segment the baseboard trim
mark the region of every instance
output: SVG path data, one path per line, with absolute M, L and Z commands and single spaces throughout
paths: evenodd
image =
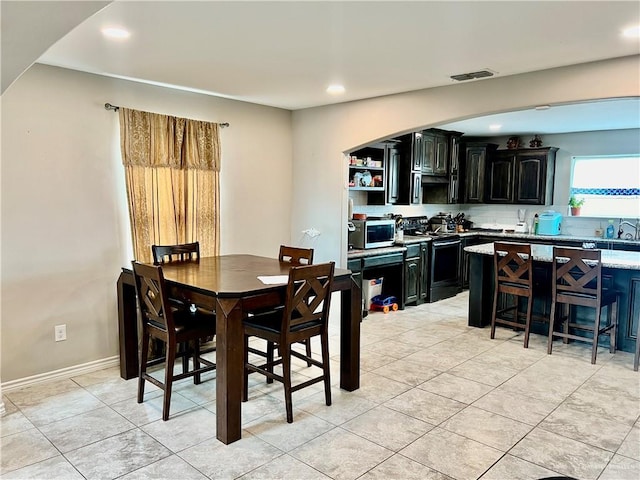
M 68 378 L 88 373 L 115 366 L 119 366 L 119 356 L 115 356 L 106 358 L 49 372 L 1 383 L 1 389 L 2 393 L 37 384 L 42 383 L 56 379 Z

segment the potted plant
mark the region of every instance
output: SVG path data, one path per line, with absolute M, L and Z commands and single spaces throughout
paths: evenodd
M 572 195 L 569 200 L 569 205 L 571 209 L 571 215 L 574 216 L 579 216 L 580 214 L 580 210 L 582 206 L 584 203 L 584 199 L 578 199 L 574 196 Z

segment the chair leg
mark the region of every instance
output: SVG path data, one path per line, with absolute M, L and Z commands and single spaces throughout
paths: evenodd
M 593 336 L 592 342 L 592 347 L 591 364 L 595 364 L 596 362 L 598 344 L 599 334 L 601 319 L 601 308 L 597 308 L 595 314 L 595 320 Z
M 267 370 L 273 374 L 274 351 L 274 343 L 269 341 L 267 343 Z M 274 380 L 271 378 L 267 377 L 266 384 L 272 384 Z M 279 345 L 279 355 L 283 355 L 281 347 Z
M 328 333 L 323 333 L 320 338 L 321 340 L 322 355 L 322 359 L 324 378 L 325 398 L 327 406 L 330 406 L 332 402 L 331 397 L 330 369 L 329 351 L 328 344 Z
M 308 339 L 304 341 L 306 352 L 306 356 L 310 358 L 312 354 L 311 349 L 311 339 Z M 309 361 L 307 361 L 307 367 L 311 367 L 312 365 L 313 364 Z
M 497 313 L 498 295 L 498 287 L 496 284 L 494 295 L 493 309 L 492 313 L 491 324 L 490 338 L 493 339 L 495 338 L 496 318 Z
M 149 335 L 147 332 L 143 332 L 142 336 L 141 349 L 139 357 L 138 386 L 138 392 L 137 403 L 143 403 L 145 380 L 144 375 L 146 374 L 146 370 L 148 358 L 149 339 Z
M 563 316 L 562 314 L 563 320 L 562 319 L 563 325 L 563 333 L 568 336 L 569 330 L 569 326 L 571 311 L 571 306 L 569 305 L 564 305 L 562 306 L 563 312 Z M 563 337 L 563 344 L 568 344 L 570 339 L 567 336 Z M 566 317 L 564 314 L 565 310 L 566 312 Z
M 530 330 L 532 311 L 533 298 L 530 295 L 527 299 L 527 309 L 525 323 L 524 347 L 524 348 L 528 348 L 530 334 Z
M 193 357 L 194 367 L 194 372 L 200 368 L 200 360 L 199 362 L 200 355 L 200 340 L 195 338 L 194 342 L 194 353 Z M 201 375 L 202 374 L 198 373 L 194 375 L 194 384 L 201 384 Z
M 162 417 L 164 421 L 168 420 L 170 408 L 170 402 L 172 390 L 173 376 L 173 370 L 175 362 L 177 345 L 173 342 L 167 342 L 166 350 L 165 373 L 164 398 L 163 405 L 163 412 Z
M 184 354 L 182 357 L 182 367 L 183 373 L 189 372 L 188 371 L 189 355 L 188 357 L 189 346 L 188 342 L 184 342 L 180 344 L 180 351 Z
M 549 325 L 548 338 L 547 353 L 552 354 L 553 335 L 554 331 L 555 321 L 557 306 L 555 299 L 552 300 L 551 308 Z
M 610 334 L 610 353 L 615 353 L 617 346 L 617 338 L 618 316 L 618 300 L 616 297 L 616 301 L 608 306 L 609 318 L 609 325 L 611 325 Z
M 293 423 L 292 401 L 291 378 L 291 344 L 280 345 L 280 353 L 282 358 L 283 378 L 285 398 L 287 423 Z

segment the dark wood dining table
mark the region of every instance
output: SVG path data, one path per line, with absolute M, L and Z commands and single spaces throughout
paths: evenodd
M 243 377 L 243 352 L 242 321 L 248 311 L 263 307 L 283 304 L 286 284 L 264 284 L 257 276 L 288 275 L 291 264 L 272 258 L 240 254 L 204 257 L 199 260 L 163 265 L 164 275 L 172 294 L 186 299 L 201 307 L 216 311 L 217 320 L 216 347 L 216 398 L 217 438 L 227 445 L 241 438 L 241 401 Z M 336 268 L 333 291 L 341 291 L 340 314 L 340 388 L 351 391 L 359 389 L 361 300 L 361 289 L 353 279 L 349 270 Z M 138 376 L 138 335 L 135 290 L 132 270 L 124 267 L 117 283 L 121 377 L 127 379 Z

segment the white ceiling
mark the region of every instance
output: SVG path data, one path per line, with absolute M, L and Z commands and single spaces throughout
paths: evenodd
M 100 74 L 183 88 L 245 101 L 293 110 L 451 84 L 450 75 L 488 69 L 504 76 L 580 63 L 640 54 L 640 40 L 621 37 L 622 29 L 640 24 L 640 2 L 631 1 L 470 2 L 450 1 L 361 1 L 205 2 L 115 1 L 84 21 L 45 52 L 37 62 Z M 571 110 L 558 120 L 559 127 L 569 131 L 639 127 L 640 109 L 636 98 L 631 104 L 604 102 L 577 108 L 577 119 Z M 523 122 L 522 115 L 501 118 L 504 134 L 525 132 L 556 133 L 521 123 L 512 131 L 505 120 Z M 132 31 L 127 41 L 106 40 L 99 29 L 117 24 Z M 534 111 L 536 121 L 545 115 L 547 128 L 564 109 L 558 107 L 542 112 Z M 324 91 L 330 83 L 343 83 L 347 92 L 341 96 L 331 96 Z M 52 2 L 61 4 L 57 18 L 64 17 L 75 2 Z M 28 31 L 39 32 L 47 28 L 46 22 L 35 26 L 32 21 Z M 475 127 L 467 122 L 458 128 L 470 134 Z M 607 113 L 613 104 L 615 115 Z

